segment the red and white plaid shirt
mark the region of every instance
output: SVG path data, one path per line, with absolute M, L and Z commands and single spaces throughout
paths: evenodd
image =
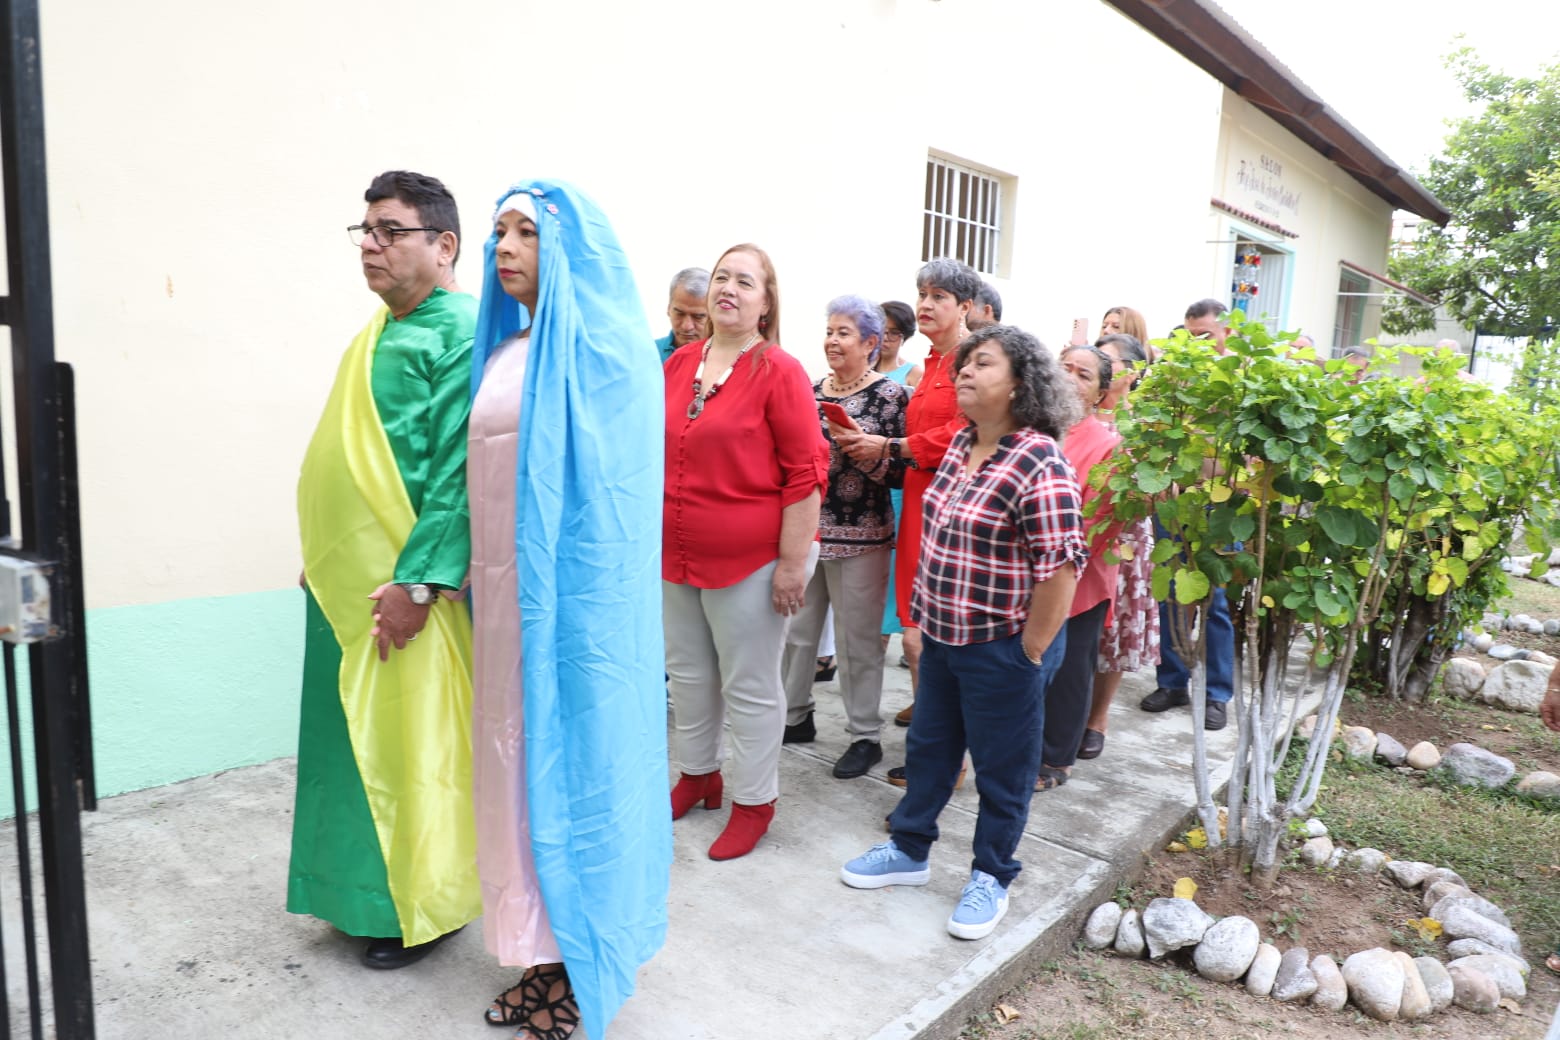
M 965 645 L 1008 637 L 1025 625 L 1034 587 L 1069 563 L 1082 570 L 1088 557 L 1081 511 L 1081 495 L 1077 478 L 1053 438 L 1028 427 L 1003 436 L 995 453 L 972 476 L 965 471 L 975 431 L 971 426 L 955 435 L 924 498 L 921 553 L 913 588 L 911 610 L 913 619 L 930 638 L 947 645 Z

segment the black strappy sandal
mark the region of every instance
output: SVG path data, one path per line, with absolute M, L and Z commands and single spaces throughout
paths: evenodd
M 580 1015 L 571 985 L 565 971 L 561 970 L 549 977 L 549 982 L 543 998 L 533 1009 L 529 1018 L 515 1034 L 515 1040 L 568 1040 L 580 1025 Z M 539 1022 L 538 1018 L 545 1018 L 546 1024 Z
M 564 969 L 560 967 L 554 971 L 527 970 L 516 985 L 498 995 L 484 1013 L 484 1021 L 493 1026 L 519 1026 L 527 1022 L 534 1009 L 543 1005 L 554 981 L 566 977 Z M 510 1001 L 509 997 L 518 992 L 520 998 L 518 1003 Z

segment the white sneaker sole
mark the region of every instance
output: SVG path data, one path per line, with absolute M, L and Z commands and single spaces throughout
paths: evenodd
M 919 870 L 903 871 L 889 874 L 873 875 L 862 875 L 853 873 L 846 867 L 841 867 L 841 879 L 847 886 L 858 889 L 876 889 L 898 885 L 911 886 L 923 886 L 929 883 L 930 877 L 929 865 Z
M 965 940 L 976 940 L 984 938 L 993 932 L 1008 910 L 1008 901 L 1005 896 L 999 904 L 996 914 L 988 922 L 967 924 L 955 921 L 951 915 L 947 923 L 947 930 L 953 937 Z

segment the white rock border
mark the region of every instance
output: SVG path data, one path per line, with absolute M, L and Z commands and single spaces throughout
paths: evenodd
M 1215 921 L 1188 900 L 1159 899 L 1150 904 L 1158 911 L 1171 911 L 1183 930 L 1187 916 L 1203 915 L 1208 921 L 1198 942 L 1178 946 L 1190 952 L 1196 972 L 1209 980 L 1243 986 L 1250 994 L 1341 1011 L 1347 1002 L 1378 1021 L 1419 1020 L 1454 1005 L 1479 1013 L 1491 1012 L 1505 1000 L 1524 1000 L 1530 968 L 1501 908 L 1474 893 L 1454 870 L 1428 863 L 1392 860 L 1377 849 L 1337 850 L 1328 866 L 1386 875 L 1404 890 L 1419 891 L 1427 916 L 1433 909 L 1446 915 L 1442 938 L 1462 944 L 1459 955 L 1447 965 L 1436 959 L 1378 947 L 1348 955 L 1341 968 L 1325 954 L 1312 958 L 1303 946 L 1282 954 L 1261 939 L 1258 924 L 1238 914 Z M 1082 941 L 1086 947 L 1136 959 L 1144 956 L 1143 913 L 1108 902 L 1093 909 Z M 1304 833 L 1314 840 L 1327 837 L 1326 826 L 1314 818 L 1304 822 Z M 1105 935 L 1107 921 L 1117 925 L 1117 934 Z M 1159 959 L 1177 947 L 1171 946 L 1152 959 Z

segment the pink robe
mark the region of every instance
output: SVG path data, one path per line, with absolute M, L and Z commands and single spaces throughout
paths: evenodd
M 467 477 L 472 523 L 471 577 L 474 618 L 474 685 L 473 766 L 478 865 L 484 905 L 483 929 L 486 946 L 505 966 L 523 967 L 563 961 L 544 906 L 533 860 L 525 779 L 526 770 L 515 528 L 518 427 L 528 339 L 523 335 L 502 345 L 487 360 L 484 378 L 473 404 L 469 425 Z

